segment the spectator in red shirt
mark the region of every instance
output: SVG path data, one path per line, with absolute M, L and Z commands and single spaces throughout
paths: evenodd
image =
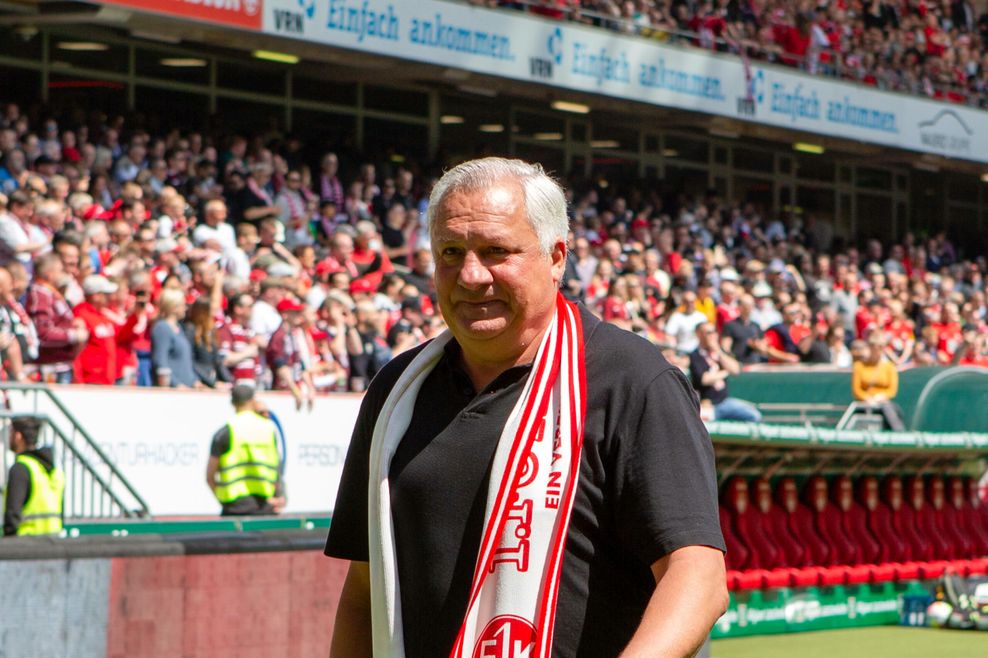
M 42 367 L 42 376 L 51 371 L 57 383 L 70 383 L 72 379 L 72 363 L 82 346 L 90 337 L 83 321 L 76 319 L 60 290 L 67 277 L 61 260 L 57 254 L 49 253 L 37 258 L 34 267 L 34 279 L 27 291 L 25 307 L 35 326 L 39 341 L 39 353 L 36 363 Z
M 797 364 L 800 360 L 800 342 L 808 337 L 812 340 L 812 335 L 808 328 L 801 324 L 801 309 L 799 304 L 794 302 L 787 305 L 784 310 L 782 323 L 770 327 L 765 333 L 765 338 L 769 352 L 769 362 L 781 364 Z
M 357 278 L 361 275 L 353 259 L 354 249 L 354 242 L 352 237 L 344 230 L 337 230 L 333 235 L 330 241 L 330 254 L 321 262 L 325 263 L 324 268 L 328 271 L 344 271 L 353 279 Z
M 959 310 L 957 304 L 952 302 L 946 302 L 942 308 L 940 321 L 932 324 L 939 336 L 938 350 L 942 355 L 942 360 L 948 363 L 952 361 L 956 352 L 961 345 L 963 341 Z
M 887 346 L 887 352 L 893 362 L 897 367 L 905 364 L 912 358 L 915 342 L 915 335 L 912 321 L 905 315 L 902 303 L 896 299 L 892 299 L 888 304 L 890 319 L 884 330 Z
M 371 221 L 359 221 L 356 226 L 357 234 L 354 243 L 352 258 L 357 267 L 359 277 L 370 282 L 374 289 L 378 289 L 384 275 L 394 272 L 394 268 L 387 254 L 384 250 L 377 228 Z
M 88 333 L 88 340 L 74 362 L 74 381 L 78 383 L 108 385 L 115 384 L 117 379 L 117 335 L 131 332 L 138 320 L 138 314 L 131 314 L 119 328 L 106 312 L 109 295 L 116 293 L 118 286 L 101 275 L 90 275 L 83 282 L 85 301 L 77 305 L 73 311 L 77 319 L 83 322 Z
M 716 324 L 717 332 L 721 333 L 725 324 L 739 317 L 737 284 L 734 280 L 724 279 L 722 274 L 722 280 L 720 286 L 720 301 L 716 307 Z
M 148 340 L 147 335 L 149 330 L 148 311 L 148 304 L 146 300 L 140 301 L 131 293 L 129 280 L 122 277 L 112 280 L 118 287 L 117 292 L 110 295 L 104 313 L 118 328 L 116 339 L 117 359 L 116 383 L 131 385 L 136 383 L 138 367 L 138 358 L 135 346 L 143 340 Z M 147 281 L 138 279 L 139 286 Z
M 988 335 L 979 332 L 975 325 L 966 325 L 963 331 L 963 342 L 954 355 L 953 363 L 958 365 L 988 368 Z

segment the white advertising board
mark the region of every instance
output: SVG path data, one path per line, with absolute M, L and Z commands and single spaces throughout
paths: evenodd
M 441 0 L 263 0 L 263 32 L 274 35 L 585 92 L 740 119 L 746 121 L 988 163 L 988 112 L 804 74 L 783 67 L 754 63 L 746 70 L 739 58 L 667 45 L 658 41 L 502 10 L 492 10 Z
M 214 515 L 220 513 L 219 505 L 206 485 L 205 472 L 212 436 L 233 415 L 228 393 L 208 391 L 175 391 L 160 389 L 84 386 L 54 387 L 55 393 L 147 502 L 154 516 Z M 293 399 L 285 394 L 266 392 L 259 396 L 279 419 L 286 437 L 286 476 L 288 502 L 286 513 L 329 513 L 333 508 L 345 457 L 362 396 L 345 394 L 319 397 L 312 412 L 295 410 Z M 11 401 L 14 411 L 26 411 L 29 398 L 13 395 Z M 41 403 L 39 410 L 58 418 L 58 414 Z

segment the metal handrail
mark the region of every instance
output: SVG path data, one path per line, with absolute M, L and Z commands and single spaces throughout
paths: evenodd
M 0 419 L 11 419 L 28 416 L 39 418 L 61 441 L 61 446 L 70 452 L 73 458 L 78 461 L 84 470 L 111 500 L 121 511 L 124 516 L 131 517 L 137 516 L 141 517 L 148 516 L 146 506 L 136 493 L 129 489 L 128 491 L 143 506 L 144 510 L 131 510 L 126 503 L 114 490 L 110 482 L 106 481 L 99 473 L 97 467 L 93 465 L 65 434 L 59 426 L 55 424 L 47 414 L 37 413 L 15 412 L 0 410 Z M 64 472 L 65 460 L 63 456 L 61 460 Z
M 147 503 L 79 421 L 47 385 L 39 384 L 28 384 L 12 382 L 2 382 L 0 388 L 4 394 L 11 391 L 19 391 L 34 394 L 33 407 L 35 414 L 45 418 L 47 423 L 90 473 L 106 490 L 127 516 L 150 516 L 150 510 Z M 106 468 L 110 476 L 110 480 L 118 482 L 138 505 L 138 510 L 130 510 L 119 498 L 110 485 L 99 474 L 95 467 L 81 455 L 73 440 L 76 435 L 81 437 L 87 449 L 92 451 L 102 463 L 100 468 Z M 38 414 L 38 397 L 42 392 L 73 428 L 72 439 L 48 414 Z M 25 414 L 13 412 L 13 416 Z

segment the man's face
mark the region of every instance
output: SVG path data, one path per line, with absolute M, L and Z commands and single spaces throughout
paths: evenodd
M 12 453 L 19 453 L 24 451 L 25 445 L 21 433 L 15 430 L 11 429 L 9 436 L 9 447 Z
M 538 237 L 527 219 L 523 190 L 516 182 L 504 181 L 482 190 L 450 192 L 438 210 L 432 245 L 436 264 L 435 278 L 439 303 L 449 327 L 467 353 L 480 354 L 485 361 L 516 357 L 530 345 L 546 327 L 552 315 L 559 282 L 565 265 L 565 244 L 560 240 L 549 255 L 541 253 Z
M 215 204 L 217 205 L 211 207 L 210 210 L 205 217 L 206 222 L 209 226 L 213 227 L 217 226 L 226 220 L 228 211 L 225 205 Z
M 414 260 L 414 269 L 416 273 L 424 275 L 430 275 L 433 268 L 433 259 L 431 251 L 423 251 L 416 252 Z
M 65 269 L 61 261 L 54 262 L 46 275 L 47 281 L 52 284 L 58 286 L 62 284 L 65 277 Z
M 154 233 L 149 229 L 141 229 L 137 234 L 136 241 L 143 255 L 147 256 L 153 254 L 155 245 Z
M 106 307 L 108 301 L 108 297 L 106 293 L 95 293 L 88 296 L 87 295 L 87 299 L 92 306 L 98 309 Z
M 80 259 L 79 248 L 71 244 L 63 244 L 58 247 L 57 252 L 65 271 L 72 276 L 77 276 L 79 272 Z
M 322 161 L 322 166 L 323 170 L 327 175 L 331 176 L 335 175 L 338 169 L 338 157 L 334 154 L 327 154 Z
M 349 236 L 340 234 L 332 241 L 332 256 L 341 264 L 349 261 L 353 253 L 354 248 L 352 239 Z
M 26 222 L 30 221 L 34 213 L 33 210 L 33 206 L 29 203 L 11 203 L 9 207 L 9 212 L 22 222 Z
M 111 241 L 118 246 L 131 240 L 132 236 L 132 231 L 129 225 L 124 222 L 115 222 L 110 232 Z

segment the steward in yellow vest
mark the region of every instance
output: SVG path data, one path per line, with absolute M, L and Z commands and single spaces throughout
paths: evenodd
M 222 515 L 257 515 L 276 514 L 285 506 L 282 494 L 281 466 L 276 437 L 277 429 L 273 421 L 257 412 L 253 386 L 239 385 L 232 390 L 232 402 L 236 412 L 233 418 L 214 435 L 206 475 L 207 482 L 223 509 Z
M 40 419 L 33 417 L 17 417 L 10 422 L 10 449 L 17 455 L 16 460 L 9 472 L 4 497 L 4 535 L 43 535 L 60 533 L 63 527 L 63 498 L 65 485 L 63 472 L 54 464 L 51 448 L 37 448 L 42 423 Z

